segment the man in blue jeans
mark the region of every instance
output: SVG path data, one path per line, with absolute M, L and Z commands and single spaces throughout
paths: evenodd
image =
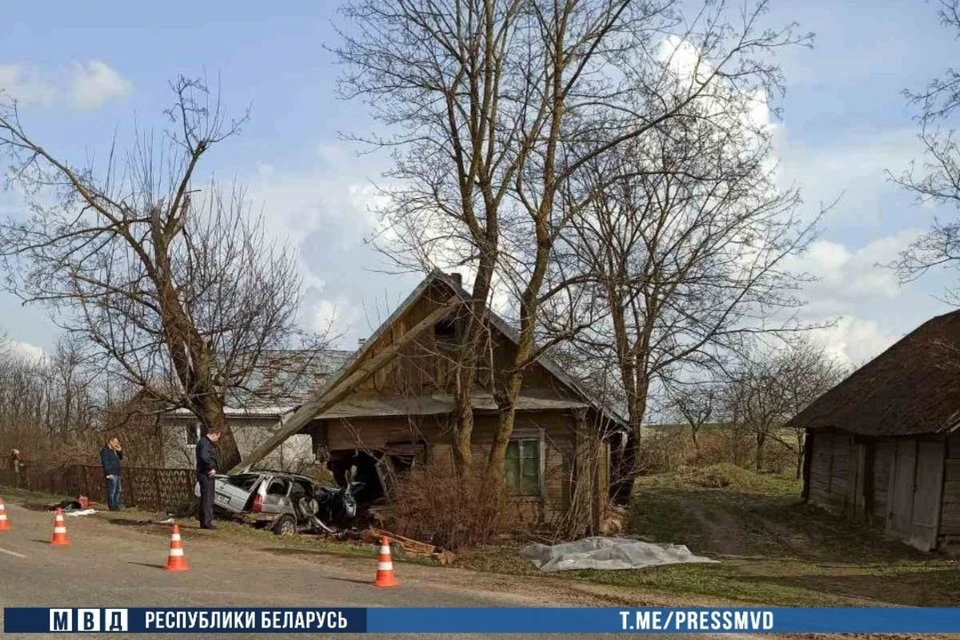
M 100 459 L 106 482 L 107 501 L 109 510 L 114 511 L 120 511 L 121 479 L 121 469 L 122 451 L 119 439 L 113 436 L 100 451 Z

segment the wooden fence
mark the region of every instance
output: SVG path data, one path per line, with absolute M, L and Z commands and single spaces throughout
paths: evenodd
M 128 467 L 122 469 L 121 484 L 121 504 L 160 512 L 179 513 L 191 507 L 195 502 L 195 471 L 191 469 L 180 469 Z M 105 482 L 102 469 L 99 465 L 73 464 L 59 467 L 40 461 L 25 461 L 18 481 L 12 468 L 0 470 L 0 484 L 67 497 L 85 496 L 106 506 Z

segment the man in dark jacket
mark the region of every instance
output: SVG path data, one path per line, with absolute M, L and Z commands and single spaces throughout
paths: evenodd
M 109 510 L 114 511 L 120 511 L 121 479 L 121 469 L 122 451 L 119 439 L 113 436 L 100 451 L 100 458 L 106 484 L 107 501 Z
M 203 529 L 215 529 L 213 522 L 213 511 L 215 488 L 215 476 L 219 463 L 215 443 L 219 440 L 220 434 L 216 429 L 210 429 L 198 442 L 196 449 L 196 472 L 200 489 L 200 494 L 198 510 L 200 526 Z

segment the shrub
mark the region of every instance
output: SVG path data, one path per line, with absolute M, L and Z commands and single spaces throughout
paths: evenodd
M 453 550 L 485 544 L 498 532 L 505 499 L 504 493 L 484 481 L 482 470 L 476 470 L 473 478 L 467 481 L 460 481 L 451 472 L 432 466 L 425 466 L 413 470 L 397 484 L 388 523 L 395 532 L 414 539 L 425 541 L 445 549 Z

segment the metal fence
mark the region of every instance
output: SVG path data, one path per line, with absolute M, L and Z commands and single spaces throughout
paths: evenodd
M 135 506 L 145 509 L 174 513 L 189 509 L 195 501 L 195 472 L 191 469 L 128 467 L 122 470 L 121 483 L 122 503 L 126 506 Z M 106 503 L 105 482 L 102 469 L 99 465 L 74 464 L 58 466 L 40 461 L 24 461 L 19 479 L 12 468 L 0 470 L 0 484 L 67 497 L 83 495 L 97 502 Z

